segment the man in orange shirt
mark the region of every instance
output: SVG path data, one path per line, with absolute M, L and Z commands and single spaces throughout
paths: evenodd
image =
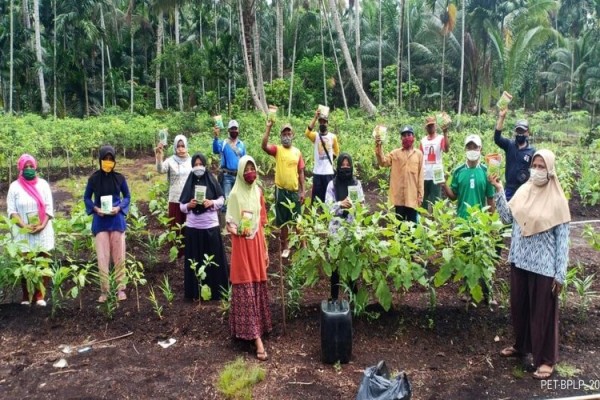
M 391 167 L 389 198 L 390 202 L 394 205 L 396 214 L 399 219 L 408 221 L 417 222 L 417 213 L 416 208 L 420 207 L 423 200 L 424 189 L 423 160 L 423 153 L 419 150 L 414 148 L 414 129 L 410 126 L 406 126 L 401 130 L 402 148 L 393 149 L 389 154 L 384 156 L 381 139 L 377 136 L 375 152 L 379 166 Z

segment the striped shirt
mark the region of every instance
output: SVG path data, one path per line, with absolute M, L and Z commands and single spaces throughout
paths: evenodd
M 24 252 L 37 252 L 42 251 L 47 252 L 55 248 L 55 238 L 52 221 L 54 215 L 53 208 L 53 199 L 49 184 L 45 180 L 38 177 L 36 187 L 44 201 L 46 214 L 50 219 L 45 227 L 40 233 L 34 234 L 25 233 L 15 224 L 12 230 L 13 239 L 21 244 L 21 250 Z M 23 222 L 29 224 L 28 215 L 33 213 L 38 215 L 38 208 L 35 199 L 26 192 L 18 181 L 13 181 L 10 186 L 7 197 L 7 212 L 9 217 L 14 214 L 18 214 Z
M 522 235 L 519 224 L 514 220 L 511 212 L 508 206 L 504 192 L 495 193 L 494 198 L 496 204 L 497 210 L 503 222 L 507 224 L 512 223 L 512 237 L 508 261 L 515 264 L 515 266 L 521 269 L 556 279 L 560 284 L 564 283 L 568 261 L 569 222 L 564 223 L 553 227 L 546 231 L 542 232 L 526 237 Z

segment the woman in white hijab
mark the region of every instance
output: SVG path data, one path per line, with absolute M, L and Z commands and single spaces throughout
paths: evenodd
M 494 185 L 497 191 L 494 197 L 499 215 L 504 223 L 512 223 L 512 238 L 508 260 L 511 264 L 511 292 L 510 297 L 512 322 L 515 336 L 515 344 L 502 350 L 500 354 L 504 357 L 522 357 L 531 352 L 536 370 L 532 376 L 537 379 L 549 379 L 558 360 L 558 319 L 559 315 L 558 298 L 565 278 L 568 261 L 568 249 L 570 213 L 568 203 L 557 177 L 555 167 L 555 156 L 550 150 L 540 150 L 535 153 L 532 161 L 529 181 L 520 187 L 509 202 L 506 201 L 502 184 L 495 175 L 489 177 L 490 182 Z
M 173 149 L 173 155 L 163 161 L 163 146 L 161 142 L 155 149 L 156 163 L 156 168 L 159 173 L 167 173 L 169 188 L 169 195 L 168 216 L 170 219 L 170 226 L 173 227 L 177 224 L 181 226 L 186 222 L 186 214 L 181 211 L 179 200 L 186 181 L 192 170 L 191 158 L 188 152 L 187 138 L 183 135 L 177 135 L 174 140 Z M 178 256 L 183 256 L 183 246 L 179 249 Z

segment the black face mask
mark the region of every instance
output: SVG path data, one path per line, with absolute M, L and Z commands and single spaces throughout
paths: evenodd
M 518 134 L 515 136 L 515 140 L 517 144 L 521 145 L 525 143 L 527 139 L 528 138 L 524 135 L 522 134 Z
M 342 180 L 350 180 L 352 177 L 352 168 L 350 167 L 340 167 L 339 169 L 338 167 L 337 176 Z
M 325 134 L 327 131 L 327 125 L 325 124 L 321 124 L 320 123 L 319 128 L 320 133 Z
M 230 130 L 229 135 L 231 139 L 236 139 L 238 137 L 239 133 L 239 131 L 231 131 Z

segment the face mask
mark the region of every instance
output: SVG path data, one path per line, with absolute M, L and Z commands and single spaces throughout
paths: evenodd
M 466 151 L 466 154 L 467 160 L 471 161 L 475 161 L 479 160 L 480 156 L 480 151 L 478 150 L 468 150 L 470 151 Z
M 412 148 L 414 141 L 414 137 L 413 135 L 409 135 L 409 136 L 402 137 L 402 145 L 403 149 L 408 149 Z
M 337 174 L 341 179 L 346 180 L 350 179 L 352 176 L 352 168 L 348 167 L 340 167 L 337 172 Z
M 537 186 L 542 186 L 548 183 L 549 180 L 547 171 L 544 169 L 545 170 L 530 169 L 530 178 L 533 184 Z
M 248 184 L 252 184 L 256 179 L 257 178 L 257 174 L 256 171 L 250 171 L 243 174 L 244 179 Z
M 23 176 L 25 180 L 32 180 L 35 178 L 36 174 L 36 170 L 34 169 L 26 169 L 24 170 L 23 171 Z
M 114 161 L 106 160 L 101 160 L 101 168 L 104 172 L 109 173 L 112 171 L 115 165 L 115 163 Z
M 205 173 L 206 167 L 204 166 L 194 166 L 193 168 L 193 172 L 195 176 L 200 177 L 204 175 Z
M 239 133 L 239 131 L 231 131 L 230 130 L 229 135 L 231 139 L 236 139 L 238 137 Z
M 292 142 L 292 138 L 289 136 L 282 136 L 281 138 L 281 142 L 283 146 L 287 147 L 291 146 Z
M 325 124 L 320 124 L 319 127 L 319 131 L 322 135 L 323 134 L 327 133 L 327 125 Z
M 526 135 L 518 134 L 515 136 L 515 140 L 517 144 L 521 145 L 525 143 L 527 139 Z

